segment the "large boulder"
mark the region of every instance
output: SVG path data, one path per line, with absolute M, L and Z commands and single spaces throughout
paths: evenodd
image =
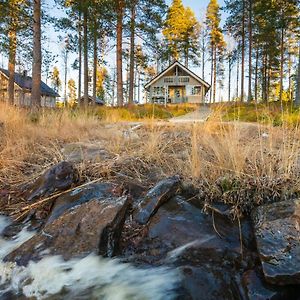
M 126 196 L 116 196 L 109 192 L 109 185 L 94 185 L 91 187 L 87 187 L 78 192 L 74 196 L 74 192 L 65 195 L 66 199 L 64 203 L 63 198 L 59 199 L 58 203 L 44 228 L 37 234 L 21 246 L 6 257 L 6 260 L 15 261 L 21 265 L 25 265 L 31 260 L 39 260 L 45 255 L 62 255 L 64 259 L 69 259 L 78 256 L 84 256 L 91 253 L 98 253 L 104 256 L 113 256 L 117 253 L 119 245 L 119 240 L 127 211 L 130 206 L 130 199 Z M 74 199 L 73 205 L 69 200 Z
M 133 231 L 138 234 L 132 234 L 128 237 L 124 236 L 123 247 L 123 254 L 132 262 L 142 264 L 165 264 L 177 268 L 181 274 L 182 282 L 180 292 L 180 299 L 197 299 L 201 300 L 214 299 L 234 299 L 234 292 L 232 288 L 233 277 L 239 268 L 243 268 L 241 249 L 242 247 L 245 260 L 247 256 L 247 250 L 243 246 L 248 243 L 240 243 L 240 230 L 237 222 L 233 223 L 226 217 L 216 214 L 213 218 L 189 203 L 185 199 L 180 196 L 175 196 L 161 206 L 151 217 L 146 225 L 141 225 Z M 243 239 L 248 240 L 250 233 L 247 231 L 249 227 L 242 222 Z
M 258 251 L 265 277 L 268 283 L 280 285 L 300 284 L 300 200 L 296 200 L 294 201 L 287 201 L 265 205 L 255 209 L 252 215 Z
M 34 181 L 30 186 L 27 191 L 27 200 L 32 201 L 39 198 L 44 196 L 48 196 L 53 193 L 57 191 L 63 191 L 68 189 L 79 180 L 79 176 L 78 172 L 70 162 L 63 161 L 47 170 L 47 171 Z

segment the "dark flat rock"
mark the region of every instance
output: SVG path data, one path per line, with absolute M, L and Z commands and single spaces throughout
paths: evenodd
M 57 191 L 63 191 L 69 189 L 73 184 L 77 182 L 79 177 L 78 172 L 71 163 L 63 161 L 56 165 L 55 165 L 49 169 L 32 183 L 28 189 L 27 194 L 27 200 L 32 201 L 39 198 L 44 196 L 48 196 L 53 193 Z
M 293 284 L 300 284 L 300 200 L 293 201 L 287 201 L 261 206 L 254 210 L 252 217 L 255 229 L 255 234 L 259 256 L 260 258 L 264 274 L 267 281 L 272 284 L 284 285 Z
M 154 186 L 139 202 L 136 214 L 135 213 L 134 219 L 140 224 L 146 224 L 149 220 L 157 211 L 161 206 L 174 196 L 179 187 L 180 183 L 180 176 L 174 176 L 161 181 Z
M 84 187 L 80 187 L 71 192 L 65 194 L 61 196 L 56 200 L 51 212 L 48 218 L 47 223 L 48 224 L 52 222 L 59 217 L 66 211 L 71 208 L 85 203 L 90 201 L 94 199 L 101 200 L 112 197 L 114 185 L 110 183 L 96 183 Z

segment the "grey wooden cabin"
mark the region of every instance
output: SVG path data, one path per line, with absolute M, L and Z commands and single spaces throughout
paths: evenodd
M 176 60 L 175 62 L 170 65 L 170 66 L 155 77 L 145 86 L 147 93 L 148 102 L 152 103 L 163 104 L 195 103 L 198 104 L 204 103 L 206 95 L 210 88 L 210 85 L 186 67 Z
M 32 79 L 25 71 L 23 74 L 15 73 L 15 81 L 14 88 L 15 94 L 14 101 L 16 106 L 26 107 L 31 105 L 31 99 Z M 40 86 L 41 94 L 41 107 L 48 107 L 52 108 L 56 107 L 56 101 L 59 94 L 42 81 Z M 8 89 L 9 71 L 5 69 L 0 68 L 0 101 L 8 101 Z

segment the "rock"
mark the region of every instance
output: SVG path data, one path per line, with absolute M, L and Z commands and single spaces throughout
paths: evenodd
M 179 188 L 180 180 L 179 176 L 174 176 L 161 181 L 152 188 L 146 195 L 146 196 L 139 201 L 137 211 L 134 217 L 136 221 L 140 224 L 145 224 L 149 221 L 150 217 L 154 215 L 159 208 L 161 206 L 165 203 L 172 197 L 173 197 Z
M 53 193 L 57 191 L 63 191 L 69 189 L 72 185 L 78 181 L 79 177 L 78 171 L 74 167 L 71 163 L 64 161 L 52 167 L 48 170 L 35 181 L 30 187 L 27 193 L 27 200 L 32 201 L 39 198 L 44 196 L 48 196 Z
M 213 220 L 211 215 L 207 215 L 180 196 L 175 196 L 161 206 L 150 219 L 146 226 L 141 226 L 137 231 L 139 235 L 131 235 L 127 240 L 128 244 L 123 244 L 123 255 L 135 264 L 166 265 L 177 268 L 180 272 L 182 280 L 179 299 L 234 299 L 233 278 L 237 271 L 251 265 L 248 261 L 248 252 L 245 247 L 251 239 L 251 227 L 244 225 L 245 221 L 242 222 L 243 252 L 245 263 L 242 259 L 239 226 L 237 222 L 233 223 L 226 217 L 216 214 Z
M 62 153 L 63 153 L 66 160 L 70 162 L 77 163 L 79 163 L 83 161 L 89 161 L 98 162 L 110 159 L 112 159 L 114 156 L 106 150 L 103 144 L 104 143 L 89 143 L 77 142 L 79 143 L 74 143 L 68 144 L 62 149 Z
M 240 248 L 239 231 L 238 227 L 225 218 L 215 216 L 215 227 L 214 229 L 212 217 L 203 213 L 201 210 L 191 205 L 179 196 L 173 198 L 167 203 L 161 207 L 157 213 L 151 219 L 148 229 L 148 236 L 150 240 L 159 240 L 161 250 L 167 250 L 167 260 L 188 263 L 200 264 L 212 261 L 224 264 L 228 261 L 240 258 Z
M 271 285 L 266 283 L 261 275 L 257 271 L 253 270 L 250 270 L 245 272 L 242 276 L 242 286 L 244 290 L 244 297 L 248 300 L 274 300 L 278 299 L 282 300 L 286 299 L 287 300 L 299 300 L 300 291 L 299 287 L 290 286 L 284 287 L 277 286 Z
M 222 272 L 221 267 L 217 272 L 216 269 L 211 269 L 206 266 L 201 267 L 201 266 L 196 267 L 189 265 L 178 268 L 180 272 L 182 279 L 182 293 L 178 295 L 178 300 L 186 299 L 193 300 L 235 300 L 234 292 L 231 286 L 231 282 L 230 273 L 226 272 Z
M 95 198 L 95 195 L 102 193 L 97 190 L 93 195 L 92 191 L 83 192 L 83 202 L 87 200 L 86 202 L 68 209 L 61 215 L 45 226 L 42 231 L 37 234 L 17 249 L 8 255 L 5 260 L 10 261 L 14 261 L 21 265 L 27 265 L 30 260 L 39 260 L 45 255 L 62 255 L 64 259 L 69 259 L 78 256 L 86 255 L 93 252 L 98 253 L 104 256 L 113 256 L 118 252 L 119 240 L 126 213 L 130 206 L 130 202 L 127 196 L 117 197 L 112 196 L 105 198 Z M 92 195 L 92 197 L 88 202 L 87 194 Z
M 296 200 L 294 201 L 286 201 L 262 206 L 255 209 L 252 215 L 253 222 L 255 229 L 255 236 L 257 244 L 257 247 L 263 270 L 264 275 L 267 281 L 272 284 L 284 285 L 295 284 L 300 284 L 300 237 L 299 233 L 300 227 L 300 200 Z
M 82 188 L 80 187 L 72 191 L 61 196 L 56 200 L 51 212 L 48 218 L 47 223 L 48 224 L 52 222 L 58 218 L 66 211 L 72 208 L 80 205 L 95 199 L 103 201 L 107 198 L 110 198 L 113 194 L 114 185 L 110 183 L 95 183 Z

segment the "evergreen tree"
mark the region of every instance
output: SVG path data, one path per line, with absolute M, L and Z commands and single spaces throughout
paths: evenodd
M 167 50 L 169 58 L 169 64 L 171 59 L 180 60 L 184 60 L 187 67 L 190 58 L 191 59 L 198 64 L 199 48 L 200 25 L 195 16 L 194 12 L 189 7 L 185 8 L 183 5 L 181 0 L 173 0 L 173 1 L 168 11 L 163 31 L 163 34 L 167 44 Z
M 224 50 L 226 45 L 224 39 L 222 31 L 220 27 L 220 8 L 217 0 L 211 0 L 207 8 L 206 23 L 208 30 L 210 44 L 211 58 L 211 87 L 210 102 L 215 102 L 216 94 L 216 90 L 217 74 L 223 74 L 223 70 L 222 66 Z
M 41 40 L 41 0 L 33 0 L 33 12 L 34 10 L 33 17 L 33 56 L 32 79 L 32 84 L 31 103 L 34 109 L 36 109 L 41 106 L 41 88 L 40 90 L 41 82 L 41 67 L 42 63 Z

